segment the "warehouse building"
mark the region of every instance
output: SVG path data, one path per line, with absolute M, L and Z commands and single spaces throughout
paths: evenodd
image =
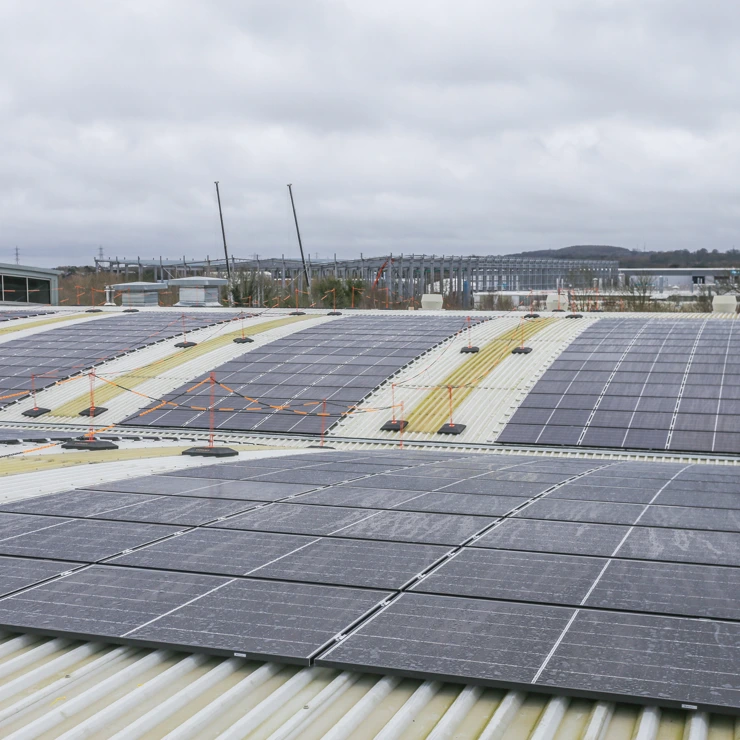
M 62 273 L 55 270 L 12 264 L 0 263 L 0 303 L 26 303 L 46 305 L 58 305 L 59 301 L 58 292 L 58 278 Z

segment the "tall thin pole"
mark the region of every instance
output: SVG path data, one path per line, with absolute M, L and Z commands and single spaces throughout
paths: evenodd
M 292 190 L 292 185 L 288 183 L 287 187 L 288 187 L 295 224 L 299 246 L 303 266 L 304 278 L 305 276 L 307 290 L 310 292 L 310 282 L 304 254 L 300 232 L 297 217 Z
M 219 213 L 224 249 L 228 286 L 228 298 L 230 307 L 234 305 L 229 258 L 225 234 L 225 231 L 220 197 L 219 181 L 215 181 L 215 186 L 216 190 Z

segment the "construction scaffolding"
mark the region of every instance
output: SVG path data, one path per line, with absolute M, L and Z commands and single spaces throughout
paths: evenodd
M 385 294 L 391 303 L 419 300 L 424 293 L 438 293 L 455 298 L 463 308 L 473 307 L 473 293 L 503 291 L 541 291 L 593 286 L 601 290 L 615 288 L 618 283 L 618 261 L 559 259 L 504 256 L 401 255 L 364 258 L 308 260 L 308 272 L 311 282 L 328 277 L 361 280 Z M 198 275 L 225 277 L 227 272 L 225 260 L 192 260 L 108 258 L 98 257 L 95 261 L 96 271 L 107 271 L 128 277 L 131 273 L 142 280 L 146 273 L 153 273 L 153 280 L 158 281 Z M 249 272 L 267 275 L 283 289 L 302 283 L 303 266 L 301 260 L 282 257 L 278 258 L 231 258 L 230 265 L 232 273 Z

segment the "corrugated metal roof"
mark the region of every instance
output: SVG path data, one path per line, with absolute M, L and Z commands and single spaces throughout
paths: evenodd
M 339 671 L 315 667 L 306 668 L 185 654 L 24 635 L 4 635 L 0 642 L 0 736 L 14 740 L 100 738 L 131 740 L 138 738 L 199 739 L 264 738 L 289 740 L 391 738 L 537 740 L 662 738 L 736 740 L 740 732 L 740 720 L 727 716 L 713 716 L 536 694 Z

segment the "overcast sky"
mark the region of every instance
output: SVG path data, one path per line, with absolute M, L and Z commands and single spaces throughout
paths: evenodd
M 2 0 L 0 12 L 0 261 L 12 261 L 16 244 L 25 264 L 90 264 L 100 244 L 107 256 L 196 257 L 222 254 L 213 180 L 220 180 L 228 241 L 235 256 L 297 254 L 285 184 L 292 181 L 306 249 L 323 257 L 416 252 L 493 254 L 587 243 L 658 249 L 738 246 L 740 171 L 740 4 L 720 0 L 128 0 Z

